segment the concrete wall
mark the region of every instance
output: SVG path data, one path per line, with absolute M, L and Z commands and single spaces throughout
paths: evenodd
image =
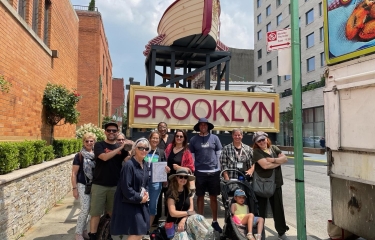
M 77 125 L 92 123 L 101 127 L 102 117 L 111 115 L 112 88 L 112 64 L 108 48 L 108 43 L 105 34 L 102 18 L 100 12 L 76 10 L 79 20 L 79 45 L 78 78 L 78 90 L 83 97 L 78 104 L 78 109 L 81 113 L 80 119 Z M 100 78 L 102 83 L 100 87 Z
M 253 79 L 254 74 L 253 70 L 254 62 L 254 50 L 250 49 L 242 49 L 230 48 L 229 51 L 230 51 L 232 55 L 230 63 L 230 80 L 233 81 L 254 81 L 254 77 Z
M 77 88 L 78 40 L 78 18 L 69 0 L 52 0 L 48 15 L 45 10 L 45 1 L 39 0 L 38 28 L 33 31 L 32 26 L 32 21 L 33 8 L 32 1 L 27 1 L 25 19 L 17 13 L 18 1 L 0 0 L 0 73 L 12 86 L 9 93 L 0 92 L 0 140 L 49 139 L 50 131 L 50 126 L 46 124 L 46 117 L 42 104 L 43 92 L 48 82 L 65 85 L 69 89 Z M 55 128 L 55 138 L 69 138 L 75 136 L 75 125 L 68 124 Z M 44 21 L 48 17 L 48 38 L 44 40 Z M 58 58 L 52 58 L 52 50 L 58 50 Z
M 66 157 L 57 159 L 30 167 L 25 169 L 17 170 L 11 173 L 4 175 L 0 175 L 0 239 L 5 240 L 16 239 L 44 216 L 48 211 L 51 208 L 71 190 L 71 185 L 70 180 L 72 164 L 74 154 Z

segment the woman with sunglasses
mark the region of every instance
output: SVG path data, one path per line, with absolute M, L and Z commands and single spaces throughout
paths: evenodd
M 90 194 L 85 194 L 85 187 L 86 183 L 91 182 L 93 177 L 92 171 L 90 172 L 86 170 L 86 173 L 84 170 L 84 162 L 92 167 L 91 168 L 95 167 L 94 158 L 94 154 L 93 149 L 96 139 L 96 135 L 92 133 L 85 133 L 83 137 L 83 147 L 79 153 L 74 156 L 71 179 L 74 199 L 79 199 L 80 205 L 80 212 L 77 221 L 75 240 L 84 240 L 84 238 L 89 238 L 87 231 L 87 227 L 88 217 L 90 205 Z
M 214 230 L 204 217 L 195 213 L 194 209 L 192 192 L 190 190 L 190 181 L 196 180 L 194 176 L 189 174 L 185 168 L 179 168 L 175 174 L 170 175 L 168 179 L 170 183 L 167 193 L 167 197 L 168 215 L 166 221 L 166 226 L 171 225 L 175 227 L 175 232 L 173 240 L 186 239 L 198 240 L 213 239 Z
M 150 227 L 150 219 L 147 201 L 149 200 L 149 195 L 148 191 L 149 181 L 148 164 L 144 161 L 150 149 L 150 142 L 145 138 L 140 138 L 133 144 L 132 151 L 132 158 L 126 162 L 122 169 L 116 190 L 112 217 L 111 220 L 111 229 L 110 229 L 113 239 L 121 239 L 119 235 L 128 235 L 128 240 L 141 240 L 143 235 L 146 235 Z
M 195 170 L 193 158 L 187 144 L 188 142 L 187 135 L 185 131 L 177 129 L 174 135 L 173 141 L 169 144 L 165 150 L 165 154 L 167 161 L 167 165 L 166 170 L 169 176 L 176 173 L 177 170 L 181 168 L 185 168 L 188 172 L 193 173 Z
M 281 187 L 283 184 L 283 179 L 282 174 L 281 165 L 288 161 L 286 156 L 282 153 L 280 149 L 272 145 L 270 140 L 267 134 L 263 132 L 255 132 L 253 136 L 253 162 L 255 162 L 255 172 L 261 177 L 267 178 L 271 177 L 274 169 L 275 171 L 275 177 L 276 189 L 274 195 L 267 199 L 259 196 L 257 196 L 259 207 L 259 214 L 262 218 L 266 219 L 266 214 L 267 200 L 269 200 L 272 209 L 275 227 L 275 228 L 278 233 L 278 239 L 285 240 L 289 239 L 284 233 L 290 229 L 286 224 L 282 196 L 282 191 Z

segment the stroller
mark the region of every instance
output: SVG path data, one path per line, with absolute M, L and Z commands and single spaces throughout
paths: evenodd
M 222 200 L 225 210 L 225 215 L 223 231 L 221 238 L 223 240 L 227 239 L 238 240 L 247 240 L 246 234 L 248 233 L 247 226 L 238 225 L 233 221 L 232 217 L 231 208 L 231 204 L 235 202 L 233 198 L 235 190 L 242 189 L 245 193 L 247 197 L 246 199 L 246 203 L 249 207 L 249 209 L 255 216 L 259 216 L 258 202 L 254 193 L 250 182 L 246 180 L 245 174 L 240 171 L 236 169 L 228 169 L 221 172 L 220 177 L 220 185 Z M 230 179 L 232 180 L 224 180 L 223 174 L 225 171 L 230 172 L 237 172 L 238 176 L 242 176 L 244 180 Z M 265 238 L 265 232 L 263 227 L 262 240 L 266 239 Z M 252 233 L 257 233 L 257 228 L 253 227 Z

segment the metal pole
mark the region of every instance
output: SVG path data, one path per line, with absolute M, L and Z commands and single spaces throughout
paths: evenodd
M 299 0 L 291 0 L 291 26 L 292 48 L 292 83 L 293 115 L 294 148 L 295 170 L 296 203 L 297 231 L 297 239 L 302 240 L 307 240 L 306 231 L 306 223 L 305 200 L 304 171 L 303 147 L 302 144 L 302 106 L 301 89 L 300 48 L 300 40 L 299 17 Z

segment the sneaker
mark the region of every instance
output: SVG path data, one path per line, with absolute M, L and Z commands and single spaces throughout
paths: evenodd
M 289 239 L 284 233 L 283 235 L 279 236 L 281 235 L 278 236 L 278 240 L 289 240 Z
M 84 240 L 84 239 L 82 235 L 83 234 L 76 234 L 75 236 L 75 240 Z
M 214 229 L 216 231 L 220 233 L 222 233 L 222 229 L 219 225 L 218 222 L 212 222 L 212 225 L 211 225 Z
M 248 240 L 255 240 L 255 239 L 252 233 L 247 233 L 247 236 L 246 236 Z
M 83 238 L 86 239 L 90 239 L 90 235 L 89 237 L 87 230 L 84 230 L 82 234 Z
M 149 235 L 143 235 L 142 240 L 150 240 L 151 239 Z
M 255 239 L 257 240 L 261 240 L 262 237 L 261 234 L 254 234 Z

